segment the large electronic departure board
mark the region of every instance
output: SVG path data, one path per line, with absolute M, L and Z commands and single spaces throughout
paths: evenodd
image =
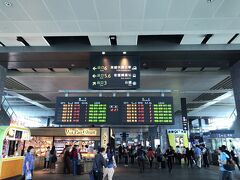
M 89 88 L 92 89 L 100 90 L 107 89 L 136 89 L 140 87 L 140 70 L 139 61 L 137 56 L 105 56 L 100 59 L 98 58 L 100 57 L 95 57 L 91 58 L 89 72 Z
M 87 125 L 91 124 L 98 125 L 96 124 L 117 125 L 141 125 L 170 124 L 174 124 L 173 117 L 173 97 L 58 97 L 56 104 L 56 115 L 54 123 L 59 124 L 70 124 Z

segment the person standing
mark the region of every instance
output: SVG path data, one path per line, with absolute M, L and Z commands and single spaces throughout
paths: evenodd
M 103 180 L 104 180 L 106 176 L 108 176 L 108 180 L 112 180 L 114 173 L 114 168 L 116 168 L 117 167 L 116 162 L 114 156 L 114 152 L 109 148 L 107 148 L 107 151 L 105 155 L 104 154 L 104 158 L 105 158 L 107 163 L 107 167 L 105 169 L 103 166 Z
M 49 169 L 49 165 L 50 153 L 50 148 L 48 145 L 46 152 L 45 151 L 44 165 L 44 169 L 42 170 L 46 170 Z
M 144 163 L 146 155 L 145 150 L 144 152 L 143 148 L 141 144 L 138 145 L 137 154 L 137 158 L 138 164 L 140 171 L 140 173 L 144 173 L 145 165 Z
M 174 157 L 175 152 L 174 151 L 172 147 L 170 145 L 169 150 L 168 148 L 165 154 L 166 158 L 167 158 L 167 162 L 169 171 L 169 173 L 172 173 Z
M 118 149 L 119 161 L 120 163 L 121 161 L 123 152 L 123 148 L 121 144 L 120 144 Z
M 201 164 L 202 158 L 201 159 L 202 154 L 201 149 L 200 150 L 199 145 L 196 145 L 195 150 L 194 148 L 194 152 L 196 163 L 198 168 L 201 168 L 202 162 Z
M 104 149 L 103 147 L 99 149 L 99 151 L 95 156 L 93 163 L 93 168 L 92 166 L 94 178 L 96 180 L 102 180 L 103 178 L 103 167 L 107 168 L 105 167 L 107 167 L 107 162 L 104 157 L 105 147 Z
M 129 152 L 126 146 L 125 148 L 124 146 L 123 151 L 123 155 L 125 164 L 123 165 L 126 167 L 128 167 L 128 162 Z
M 240 171 L 239 159 L 238 154 L 234 146 L 232 146 L 232 148 L 231 152 L 230 152 L 233 160 L 238 167 Z
M 157 166 L 157 168 L 161 168 L 161 163 L 163 159 L 163 156 L 160 145 L 159 144 L 156 150 Z
M 186 148 L 186 152 L 187 162 L 188 167 L 191 167 L 192 169 L 193 165 L 194 153 L 192 149 Z
M 207 147 L 206 147 L 204 143 L 202 146 L 203 147 L 202 151 L 203 161 L 203 166 L 206 167 L 204 168 L 209 167 L 209 151 Z
M 134 164 L 135 154 L 136 153 L 135 150 L 135 146 L 131 146 L 130 152 L 131 164 L 133 165 Z
M 150 167 L 151 170 L 152 166 L 155 154 L 151 146 L 148 150 L 147 155 L 149 161 Z
M 27 152 L 25 156 L 23 165 L 22 174 L 22 180 L 29 179 L 31 178 L 27 178 L 29 173 L 31 177 L 33 176 L 34 164 L 34 155 L 33 157 L 34 152 L 34 148 L 33 146 L 29 146 L 27 150 Z
M 184 163 L 187 164 L 186 150 L 186 147 L 182 147 L 182 156 L 184 160 Z
M 66 146 L 65 149 L 63 157 L 64 167 L 63 171 L 65 175 L 66 174 L 68 173 L 69 175 L 71 173 L 70 164 L 71 159 L 70 161 L 71 158 L 70 155 L 70 150 L 69 146 Z
M 228 163 L 227 162 L 230 157 L 225 151 L 226 149 L 223 148 L 225 147 L 220 147 L 219 149 L 220 153 L 218 162 L 219 162 L 220 178 L 218 179 L 225 180 L 232 180 L 232 172 L 230 171 L 226 171 L 228 170 L 224 169 L 224 165 Z
M 57 156 L 55 148 L 55 146 L 52 146 L 52 149 L 50 151 L 50 156 L 49 160 L 50 166 L 50 173 L 56 172 L 55 171 L 55 167 L 57 160 Z
M 181 147 L 177 146 L 176 147 L 176 156 L 178 157 L 176 157 L 179 164 L 180 166 L 181 164 L 182 155 L 182 151 Z
M 77 168 L 78 158 L 78 154 L 77 145 L 73 145 L 75 146 L 73 147 L 71 152 L 70 155 L 72 162 L 72 171 L 74 177 L 77 173 Z

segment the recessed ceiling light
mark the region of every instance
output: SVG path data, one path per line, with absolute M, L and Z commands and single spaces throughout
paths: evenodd
M 125 55 L 128 53 L 125 51 L 122 53 Z
M 76 64 L 71 64 L 71 67 L 74 67 L 75 65 Z
M 107 54 L 103 51 L 102 54 L 103 55 Z
M 11 7 L 12 5 L 12 3 L 7 1 L 3 3 L 6 5 L 4 6 Z
M 215 0 L 207 0 L 208 3 L 211 3 Z

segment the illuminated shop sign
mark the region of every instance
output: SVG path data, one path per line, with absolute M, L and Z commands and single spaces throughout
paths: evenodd
M 72 128 L 65 128 L 65 132 L 66 136 L 99 136 L 99 133 L 97 129 L 88 129 Z

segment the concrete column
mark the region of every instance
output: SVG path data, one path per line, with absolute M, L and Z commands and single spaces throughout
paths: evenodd
M 4 87 L 6 76 L 6 72 L 7 74 L 6 68 L 4 68 L 4 67 L 0 65 L 0 105 L 2 102 L 2 97 L 4 93 Z M 0 108 L 1 110 L 1 105 Z
M 232 129 L 235 130 L 235 137 L 236 137 L 240 138 L 240 130 L 239 132 L 240 128 L 240 61 L 239 61 L 231 67 L 231 76 L 233 88 L 234 95 L 236 107 L 237 113 L 237 120 L 235 121 L 233 126 Z

